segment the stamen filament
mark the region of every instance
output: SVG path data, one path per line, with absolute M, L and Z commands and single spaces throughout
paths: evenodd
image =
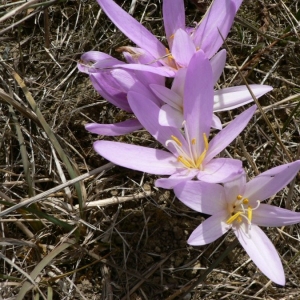
M 175 141 L 178 146 L 182 147 L 182 143 L 181 142 L 176 136 L 172 135 L 171 134 L 171 138 Z
M 248 214 L 249 224 L 250 224 L 252 220 L 252 216 L 253 210 L 251 206 L 248 206 Z
M 238 217 L 241 217 L 239 216 L 243 213 L 239 211 L 239 212 L 236 213 L 232 216 L 225 222 L 228 224 L 232 224 L 234 220 L 235 221 Z
M 201 165 L 206 155 L 206 150 L 204 150 L 200 156 L 198 158 L 196 162 L 196 167 L 199 168 L 200 168 Z
M 205 133 L 203 133 L 203 138 L 205 146 L 205 150 L 207 151 L 209 147 L 209 145 L 207 137 Z
M 187 168 L 192 168 L 193 166 L 188 160 L 181 156 L 178 156 L 177 160 L 184 164 Z

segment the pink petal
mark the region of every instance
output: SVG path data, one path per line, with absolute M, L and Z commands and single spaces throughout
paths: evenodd
M 157 60 L 157 58 L 152 55 L 147 51 L 144 49 L 136 47 L 127 46 L 123 46 L 118 50 L 121 50 L 124 57 L 129 64 L 151 64 L 151 66 L 152 66 L 158 67 L 162 65 Z
M 171 90 L 166 87 L 161 85 L 151 84 L 150 87 L 154 94 L 164 102 L 169 105 L 177 109 L 178 110 L 182 110 L 183 104 L 183 95 L 179 95 L 172 90 Z
M 229 227 L 225 222 L 228 217 L 228 213 L 225 209 L 213 215 L 207 219 L 194 230 L 188 240 L 188 244 L 195 246 L 205 245 L 213 242 L 224 234 L 228 231 Z
M 224 189 L 221 185 L 202 182 L 200 181 L 187 181 L 179 184 L 175 186 L 174 191 L 177 198 L 187 206 L 196 211 L 212 215 L 222 210 L 227 210 L 227 203 L 225 199 Z
M 146 130 L 152 135 L 162 144 L 166 147 L 166 141 L 171 139 L 172 134 L 173 135 L 180 139 L 184 145 L 185 142 L 179 129 L 173 127 L 163 126 L 159 125 L 159 119 L 160 107 L 155 104 L 150 97 L 145 96 L 145 91 L 144 93 L 142 87 L 138 82 L 133 89 L 129 91 L 128 96 L 128 100 L 132 109 L 134 113 L 141 123 Z M 156 97 L 153 94 L 152 97 Z
M 159 114 L 159 124 L 163 126 L 168 126 L 175 127 L 180 129 L 182 126 L 184 119 L 183 121 L 183 116 L 182 112 L 177 110 L 170 106 L 166 104 L 161 107 Z
M 213 114 L 212 118 L 212 122 L 211 127 L 219 130 L 222 130 L 222 124 L 220 120 L 217 116 Z
M 236 86 L 234 87 L 230 87 L 215 91 L 214 96 L 214 112 L 221 111 L 230 110 L 238 107 L 244 105 L 253 101 L 253 99 L 247 87 L 245 86 Z M 271 86 L 265 85 L 249 85 L 254 95 L 258 98 L 265 94 L 273 89 Z
M 142 48 L 147 50 L 151 54 L 155 57 L 163 57 L 166 53 L 164 45 L 151 33 L 143 26 L 139 22 L 133 18 L 118 5 L 114 1 L 110 0 L 97 0 L 97 1 L 103 10 L 113 23 L 131 40 L 137 45 Z
M 195 46 L 190 37 L 183 29 L 178 29 L 175 34 L 171 51 L 174 58 L 177 64 L 182 67 L 187 67 L 193 55 L 196 51 L 196 50 Z
M 210 183 L 224 183 L 224 182 L 232 180 L 243 173 L 242 164 L 243 163 L 239 160 L 227 158 L 217 158 L 210 161 L 206 164 L 204 165 L 204 169 L 203 171 L 199 171 L 197 178 L 202 181 Z
M 254 202 L 258 200 L 262 201 L 274 195 L 288 184 L 296 175 L 300 169 L 300 160 L 291 163 L 282 165 L 271 169 L 259 175 L 246 184 L 246 189 L 244 195 L 246 197 L 251 201 Z
M 157 67 L 149 65 L 135 64 L 118 64 L 113 66 L 115 67 L 113 68 L 122 68 L 130 70 L 134 70 L 150 72 L 155 74 L 167 77 L 174 77 L 176 72 L 175 70 L 170 67 L 167 66 Z
M 246 175 L 243 171 L 243 173 L 235 178 L 231 181 L 226 181 L 228 182 L 224 183 L 224 189 L 226 197 L 226 201 L 230 204 L 234 203 L 237 199 L 237 196 L 240 195 L 244 195 L 245 188 L 246 184 Z
M 245 232 L 245 229 L 240 228 L 240 229 L 234 231 L 239 241 L 244 248 L 247 253 L 263 274 L 265 275 L 274 282 L 280 285 L 285 285 L 285 277 L 283 267 L 277 252 L 273 244 L 261 229 L 253 223 L 247 235 Z
M 222 50 L 221 50 L 213 56 L 210 60 L 212 68 L 213 74 L 213 85 L 215 85 L 219 79 L 224 69 L 226 61 L 226 50 L 224 49 Z
M 230 144 L 239 134 L 247 125 L 249 121 L 252 117 L 255 111 L 256 107 L 255 105 L 254 105 L 239 115 L 233 120 L 210 141 L 209 146 L 209 147 L 206 158 L 205 157 L 204 164 L 207 160 L 208 161 L 214 157 L 218 154 Z
M 111 76 L 113 77 L 122 89 L 123 91 L 127 93 L 130 88 L 134 85 L 137 80 L 133 72 L 121 69 L 114 69 L 110 71 Z
M 233 23 L 236 12 L 236 8 L 233 1 L 227 0 L 215 0 L 210 7 L 201 22 L 199 26 L 195 31 L 193 37 L 196 47 L 203 50 L 208 58 L 210 58 L 216 53 L 223 43 L 223 39 L 226 39 L 227 36 Z
M 212 122 L 213 107 L 213 82 L 212 69 L 209 61 L 201 50 L 194 54 L 188 67 L 187 70 L 184 92 L 184 116 L 189 132 L 190 138 L 196 138 L 196 149 L 203 149 L 203 132 L 208 136 Z
M 126 92 L 124 91 L 112 76 L 110 72 L 111 71 L 101 71 L 103 72 L 99 73 L 90 74 L 90 79 L 93 85 L 93 86 L 102 97 L 109 102 L 118 107 L 128 112 L 132 112 L 132 111 L 128 103 Z
M 172 44 L 173 36 L 178 29 L 185 29 L 185 16 L 184 1 L 182 0 L 164 0 L 163 3 L 163 14 L 164 26 L 166 35 L 170 48 L 172 48 Z
M 123 122 L 112 124 L 108 124 L 90 123 L 85 125 L 85 129 L 92 133 L 100 135 L 113 136 L 117 136 L 127 134 L 140 129 L 143 127 L 137 119 L 130 119 Z
M 175 157 L 171 153 L 161 150 L 144 147 L 128 144 L 116 142 L 106 141 L 96 141 L 94 144 L 94 148 L 96 152 L 108 160 L 118 165 L 135 170 L 146 172 L 153 174 L 162 175 L 168 175 L 173 174 L 178 166 L 178 163 Z
M 105 53 L 97 51 L 88 51 L 82 55 L 79 62 L 78 63 L 78 67 L 79 71 L 83 72 L 88 74 L 93 73 L 101 72 L 101 69 L 112 67 L 117 64 L 119 65 L 125 63 Z
M 187 68 L 182 68 L 177 71 L 173 81 L 171 90 L 175 92 L 177 94 L 183 97 L 184 93 L 184 89 L 185 81 L 186 76 Z
M 198 171 L 192 170 L 188 171 L 188 170 L 181 168 L 183 169 L 178 168 L 177 172 L 167 178 L 161 178 L 156 180 L 155 182 L 155 186 L 158 187 L 166 189 L 172 189 L 182 182 L 187 181 L 192 179 L 196 176 L 197 172 Z
M 266 204 L 260 204 L 260 205 L 257 209 L 253 211 L 253 217 L 252 222 L 257 225 L 261 226 L 272 227 L 276 227 L 290 225 L 300 223 L 300 213 L 277 207 Z

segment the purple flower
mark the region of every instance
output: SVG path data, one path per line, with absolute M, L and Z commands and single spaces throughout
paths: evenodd
M 155 84 L 155 86 L 163 86 L 165 82 L 165 77 L 150 72 L 120 69 L 110 69 L 117 62 L 121 64 L 124 63 L 104 53 L 95 51 L 91 51 L 82 55 L 82 60 L 87 61 L 95 61 L 99 60 L 96 64 L 102 71 L 100 72 L 90 73 L 93 69 L 88 67 L 84 64 L 78 63 L 78 69 L 82 72 L 89 74 L 90 79 L 94 87 L 101 96 L 109 102 L 118 107 L 130 113 L 132 113 L 127 97 L 127 94 L 130 88 L 138 81 L 147 87 L 151 84 Z M 91 132 L 96 134 L 103 135 L 113 136 L 126 134 L 142 128 L 142 126 L 137 119 L 133 118 L 120 123 L 110 124 L 105 124 L 91 123 L 86 125 L 86 129 Z M 159 105 L 162 104 L 161 100 L 152 95 L 152 100 Z M 152 93 L 149 87 L 147 92 Z
M 187 72 L 187 68 L 183 68 L 178 70 L 174 78 L 171 89 L 169 89 L 162 85 L 150 84 L 150 87 L 156 96 L 165 103 L 161 108 L 159 116 L 159 121 L 161 125 L 170 126 L 181 128 L 184 119 L 183 114 L 184 92 L 184 88 L 185 82 L 193 80 L 191 78 L 186 76 Z M 214 92 L 214 102 L 213 111 L 215 112 L 233 109 L 253 101 L 253 99 L 246 85 L 241 86 L 231 87 L 218 90 Z M 215 85 L 221 74 L 225 66 L 226 54 L 226 50 L 220 50 L 210 61 L 213 72 L 213 85 Z M 252 84 L 250 87 L 255 96 L 258 98 L 273 89 L 271 86 L 265 85 L 258 85 Z M 221 122 L 217 116 L 213 115 L 213 122 L 211 126 L 218 129 L 222 129 Z M 195 76 L 200 81 L 205 74 L 199 70 L 197 74 L 189 73 L 190 76 Z
M 245 174 L 223 185 L 194 181 L 183 182 L 177 185 L 174 190 L 177 197 L 185 204 L 194 210 L 204 213 L 212 215 L 194 230 L 188 240 L 189 245 L 204 245 L 214 241 L 225 233 L 231 228 L 252 260 L 264 274 L 277 284 L 285 285 L 285 278 L 283 268 L 280 259 L 274 246 L 265 234 L 258 226 L 274 227 L 295 224 L 300 222 L 300 213 L 262 203 L 261 202 L 275 194 L 289 183 L 295 176 L 300 168 L 300 160 L 276 167 L 259 175 L 247 183 Z
M 125 57 L 129 64 L 120 64 L 116 63 L 115 67 L 127 68 L 155 72 L 164 76 L 169 72 L 169 76 L 173 76 L 178 69 L 187 67 L 193 54 L 200 49 L 203 50 L 207 57 L 210 58 L 214 56 L 223 43 L 223 38 L 226 38 L 234 20 L 237 11 L 243 0 L 215 0 L 210 7 L 202 20 L 194 29 L 185 27 L 185 21 L 184 0 L 163 0 L 163 17 L 166 37 L 169 47 L 167 48 L 150 32 L 112 0 L 97 0 L 102 9 L 115 25 L 131 40 L 140 48 L 124 47 L 120 48 L 125 53 Z
M 213 77 L 211 65 L 202 50 L 195 53 L 192 59 L 192 63 L 188 66 L 186 78 L 190 78 L 184 86 L 184 121 L 183 125 L 184 133 L 178 128 L 160 125 L 158 120 L 160 109 L 148 96 L 144 86 L 138 83 L 129 91 L 128 96 L 129 103 L 133 111 L 145 129 L 167 148 L 169 152 L 157 149 L 106 141 L 98 141 L 94 143 L 95 150 L 105 158 L 119 165 L 129 168 L 159 175 L 172 175 L 168 178 L 161 178 L 156 181 L 156 186 L 167 188 L 171 188 L 182 181 L 196 177 L 200 180 L 208 182 L 222 182 L 233 179 L 242 172 L 241 161 L 227 158 L 214 158 L 242 131 L 249 121 L 255 110 L 254 106 L 242 113 L 212 139 L 208 142 L 213 113 Z M 198 79 L 199 69 L 203 73 L 202 80 Z

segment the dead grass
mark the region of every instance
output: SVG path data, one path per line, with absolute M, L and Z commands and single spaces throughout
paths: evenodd
M 258 270 L 240 246 L 235 246 L 230 234 L 205 247 L 191 247 L 186 244 L 188 236 L 204 217 L 188 209 L 175 198 L 172 192 L 153 188 L 154 176 L 113 166 L 94 153 L 91 143 L 98 138 L 86 132 L 83 125 L 88 122 L 113 122 L 126 119 L 126 115 L 102 99 L 93 89 L 86 75 L 78 73 L 76 63 L 82 53 L 93 49 L 119 56 L 115 49 L 129 42 L 107 19 L 94 0 L 81 1 L 15 2 L 7 0 L 0 5 L 0 177 L 1 229 L 0 298 L 5 299 L 200 299 L 299 299 L 300 270 L 299 259 L 299 225 L 265 230 L 278 250 L 283 262 L 287 279 L 286 287 L 280 287 L 270 282 Z M 240 138 L 231 144 L 223 155 L 242 159 L 250 178 L 270 167 L 299 159 L 299 103 L 300 90 L 299 53 L 299 6 L 296 1 L 249 1 L 245 0 L 227 42 L 248 83 L 264 83 L 274 86 L 274 90 L 260 100 L 267 118 L 282 143 L 278 143 L 259 111 Z M 124 7 L 159 37 L 163 38 L 160 0 L 126 1 Z M 268 202 L 299 211 L 299 176 L 294 183 Z M 219 87 L 243 84 L 231 57 L 219 83 Z M 186 1 L 187 22 L 199 21 L 207 6 L 206 1 Z M 124 137 L 111 138 L 131 143 L 147 144 L 155 142 L 144 130 Z M 230 121 L 242 108 L 219 115 L 224 122 Z M 224 253 L 225 258 L 218 262 Z

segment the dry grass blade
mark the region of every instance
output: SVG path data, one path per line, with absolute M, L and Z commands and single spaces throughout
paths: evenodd
M 75 162 L 70 159 L 65 153 L 55 135 L 46 121 L 43 115 L 39 109 L 36 103 L 24 82 L 24 81 L 9 65 L 5 64 L 7 68 L 11 73 L 16 81 L 22 89 L 28 102 L 40 121 L 51 143 L 57 152 L 60 158 L 63 162 L 69 174 L 72 179 L 76 178 L 79 175 L 76 169 L 72 165 L 76 165 Z M 77 192 L 78 200 L 80 209 L 80 213 L 83 213 L 82 209 L 86 200 L 86 193 L 84 185 L 80 182 L 75 184 L 75 188 Z
M 4 15 L 4 16 L 0 18 L 0 23 L 4 22 L 4 21 L 18 13 L 26 9 L 30 6 L 40 1 L 38 0 L 31 0 L 13 9 Z
M 212 264 L 226 251 L 234 237 L 234 232 L 208 245 L 196 247 L 187 245 L 190 233 L 209 216 L 190 210 L 175 197 L 173 191 L 154 187 L 156 176 L 127 169 L 109 164 L 93 150 L 92 143 L 99 138 L 161 149 L 146 130 L 118 137 L 101 137 L 88 133 L 83 126 L 88 122 L 106 124 L 122 122 L 132 116 L 104 100 L 94 88 L 87 74 L 78 72 L 76 63 L 84 52 L 92 50 L 103 52 L 123 61 L 122 54 L 115 50 L 128 45 L 134 46 L 108 19 L 96 0 L 77 1 L 47 0 L 38 2 L 5 0 L 0 3 L 0 18 L 6 18 L 0 25 L 0 166 L 0 239 L 1 253 L 7 260 L 0 259 L 0 299 L 15 299 L 25 281 L 30 290 L 23 298 L 38 299 L 92 300 L 126 298 L 143 300 L 182 299 L 187 291 L 185 300 L 242 299 L 300 299 L 299 284 L 299 225 L 279 229 L 267 228 L 263 229 L 275 246 L 282 259 L 286 277 L 286 287 L 280 287 L 268 281 L 239 245 L 217 266 Z M 291 0 L 278 0 L 268 1 L 243 1 L 227 42 L 241 71 L 249 84 L 266 84 L 273 87 L 272 91 L 259 99 L 262 108 L 293 159 L 297 159 L 300 129 L 299 120 L 300 67 L 298 25 L 300 17 L 299 4 Z M 287 156 L 279 145 L 272 150 L 275 138 L 258 109 L 250 123 L 240 135 L 243 142 L 233 141 L 224 152 L 224 156 L 241 160 L 249 178 L 271 167 L 278 166 L 287 161 Z M 119 4 L 166 45 L 167 41 L 163 27 L 162 0 L 109 0 Z M 184 0 L 186 26 L 193 27 L 200 21 L 211 1 Z M 286 197 L 292 210 L 299 211 L 298 201 L 300 190 L 297 175 L 295 183 L 269 200 L 275 205 L 284 207 Z M 244 85 L 231 58 L 227 57 L 227 63 L 222 75 L 216 85 L 217 89 Z M 15 123 L 19 126 L 25 143 L 35 196 L 30 197 Z M 46 122 L 69 160 L 77 175 L 72 180 L 42 123 Z M 56 248 L 65 235 L 75 236 L 76 244 L 57 254 L 48 266 L 43 259 Z M 87 195 L 82 218 L 74 185 L 77 181 L 84 184 Z M 246 108 L 242 107 L 217 114 L 224 126 Z M 34 280 L 29 275 L 42 260 L 45 266 Z M 33 230 L 32 223 L 42 222 L 44 226 L 40 231 Z M 71 192 L 73 204 L 67 195 L 66 186 Z M 20 76 L 14 79 L 12 69 Z M 23 10 L 25 2 L 32 4 Z M 203 280 L 193 288 L 198 278 Z M 169 89 L 171 82 L 169 78 L 166 83 Z M 11 118 L 13 109 L 16 122 Z
M 25 107 L 15 100 L 8 94 L 2 89 L 0 87 L 0 100 L 1 102 L 6 103 L 12 106 L 25 117 L 32 120 L 33 121 L 40 126 L 41 126 L 41 124 L 39 120 L 35 114 L 32 111 Z M 2 98 L 2 102 L 1 100 Z
M 31 198 L 23 201 L 1 212 L 0 213 L 0 217 L 2 217 L 14 211 L 26 206 L 29 206 L 34 203 L 41 200 L 49 195 L 58 191 L 65 188 L 66 187 L 88 178 L 95 175 L 106 171 L 113 167 L 114 165 L 113 163 L 109 163 L 104 166 L 100 167 L 85 174 L 78 176 L 78 177 L 68 181 L 67 182 L 57 186 Z M 0 192 L 0 197 L 7 198 L 4 194 Z
M 48 265 L 50 264 L 52 260 L 56 257 L 63 251 L 72 245 L 77 241 L 74 240 L 69 240 L 64 242 L 44 257 L 38 264 L 30 274 L 31 282 L 31 283 L 26 281 L 23 285 L 21 289 L 16 298 L 16 300 L 20 300 L 24 299 L 26 293 L 36 285 L 34 281 L 40 274 L 43 269 Z
M 291 162 L 293 161 L 291 156 L 289 152 L 276 132 L 265 113 L 262 107 L 258 101 L 256 97 L 253 93 L 241 71 L 232 53 L 225 40 L 223 39 L 226 46 L 226 48 L 236 67 L 238 71 L 238 72 L 242 79 L 244 83 L 247 87 L 249 91 L 263 118 L 267 124 L 269 128 L 273 134 L 276 140 L 280 145 L 282 149 L 286 155 L 289 161 Z

